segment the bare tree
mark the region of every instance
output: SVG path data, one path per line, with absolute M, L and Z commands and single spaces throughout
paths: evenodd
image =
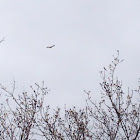
M 99 104 L 94 103 L 89 93 L 87 91 L 88 97 L 88 102 L 89 100 L 92 106 L 87 105 L 90 112 L 90 116 L 94 118 L 95 123 L 94 124 L 94 139 L 105 139 L 116 140 L 120 139 L 122 140 L 126 139 L 129 140 L 133 140 L 140 139 L 139 132 L 140 134 L 140 105 L 139 101 L 133 101 L 133 96 L 134 90 L 130 95 L 130 92 L 126 93 L 123 91 L 122 87 L 122 83 L 117 76 L 116 78 L 115 75 L 115 71 L 117 67 L 122 61 L 119 60 L 119 50 L 117 55 L 109 66 L 109 68 L 104 68 L 104 71 L 101 71 L 102 83 L 100 83 L 102 90 L 102 98 Z M 134 91 L 136 92 L 137 94 L 138 92 L 137 97 L 140 97 L 139 90 L 140 89 Z
M 34 93 L 30 95 L 23 91 L 21 95 L 14 95 L 15 89 L 15 83 L 14 81 L 12 91 L 6 90 L 8 89 L 1 85 L 0 85 L 2 90 L 4 90 L 7 94 L 8 98 L 6 99 L 7 105 L 6 107 L 1 106 L 0 113 L 1 111 L 0 118 L 0 125 L 1 123 L 0 132 L 0 138 L 3 140 L 7 139 L 12 140 L 31 140 L 35 133 L 35 130 L 34 125 L 36 121 L 37 114 L 40 110 L 42 108 L 44 97 L 48 91 L 44 86 L 42 87 L 36 84 L 37 88 L 35 91 L 31 85 L 31 88 L 33 92 Z M 14 101 L 15 105 L 15 108 L 13 108 L 12 109 L 10 100 Z
M 90 122 L 88 114 L 87 109 L 84 109 L 77 111 L 75 107 L 71 108 L 73 109 L 68 109 L 68 111 L 65 107 L 64 116 L 65 117 L 61 117 L 60 108 L 57 108 L 54 113 L 53 116 L 50 115 L 49 110 L 49 105 L 44 112 L 41 112 L 41 117 L 42 118 L 38 119 L 37 126 L 44 137 L 48 140 L 52 139 L 53 140 L 88 140 L 92 140 L 92 133 L 89 129 L 88 127 Z
M 0 88 L 5 92 L 7 97 L 6 104 L 0 104 L 0 140 L 33 140 L 37 139 L 46 140 L 101 140 L 140 140 L 140 99 L 139 101 L 140 93 L 140 87 L 136 90 L 124 92 L 122 87 L 122 83 L 116 75 L 115 72 L 118 65 L 123 61 L 119 59 L 119 50 L 117 56 L 113 58 L 113 60 L 109 67 L 104 68 L 100 73 L 101 74 L 102 82 L 100 83 L 102 91 L 101 94 L 101 100 L 98 102 L 93 101 L 91 92 L 84 91 L 88 96 L 85 108 L 77 109 L 75 107 L 67 109 L 65 106 L 64 110 L 57 108 L 51 113 L 49 105 L 44 105 L 44 96 L 48 93 L 48 89 L 42 83 L 42 86 L 35 84 L 35 87 L 30 86 L 32 93 L 24 92 L 21 94 L 15 94 L 15 81 L 13 84 L 12 91 L 7 90 L 7 88 L 0 84 Z M 11 103 L 14 103 L 14 109 L 11 105 Z M 134 99 L 136 95 L 138 100 Z

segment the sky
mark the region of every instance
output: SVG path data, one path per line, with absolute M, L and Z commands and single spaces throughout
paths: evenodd
M 118 49 L 120 52 L 120 58 L 126 60 L 117 68 L 117 73 L 126 88 L 130 85 L 130 88 L 134 88 L 138 86 L 138 78 L 140 78 L 140 54 L 140 0 L 117 0 L 115 1 L 107 0 L 30 0 L 18 1 L 20 0 L 2 0 L 0 6 L 0 38 L 5 37 L 5 41 L 0 44 L 0 82 L 10 88 L 10 83 L 15 79 L 19 93 L 24 90 L 28 89 L 30 85 L 34 85 L 34 83 L 41 84 L 42 80 L 50 90 L 45 101 L 53 107 L 58 106 L 62 106 L 66 104 L 70 106 L 74 105 L 81 106 L 84 104 L 86 97 L 84 90 L 90 90 L 94 99 L 98 98 L 101 91 L 99 84 L 101 80 L 99 72 L 104 66 L 108 66 L 113 59 L 112 55 L 116 54 Z M 51 49 L 47 49 L 46 46 L 55 45 L 55 47 Z

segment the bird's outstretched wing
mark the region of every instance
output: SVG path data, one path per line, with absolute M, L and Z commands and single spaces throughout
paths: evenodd
M 46 47 L 47 48 L 52 48 L 56 45 L 54 45 Z
M 2 43 L 4 40 L 5 42 L 5 40 L 4 36 L 1 41 L 0 39 L 0 43 Z

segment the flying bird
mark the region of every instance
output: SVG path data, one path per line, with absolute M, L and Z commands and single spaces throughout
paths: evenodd
M 52 48 L 56 45 L 54 45 L 46 47 L 47 48 Z

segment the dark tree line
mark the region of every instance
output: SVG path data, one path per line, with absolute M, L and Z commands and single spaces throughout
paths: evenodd
M 115 71 L 118 65 L 122 62 L 119 58 L 119 51 L 118 56 L 114 57 L 112 62 L 109 66 L 105 68 L 100 72 L 102 80 L 100 84 L 102 90 L 101 94 L 101 98 L 100 102 L 96 103 L 91 97 L 93 97 L 90 91 L 84 91 L 87 95 L 86 104 L 85 108 L 82 108 L 79 110 L 75 107 L 67 109 L 68 108 L 64 108 L 64 115 L 62 115 L 60 108 L 56 108 L 54 112 L 50 114 L 50 106 L 44 106 L 44 98 L 49 91 L 47 87 L 45 87 L 44 82 L 41 86 L 37 84 L 33 87 L 31 86 L 32 93 L 24 92 L 19 94 L 15 94 L 15 82 L 13 82 L 13 86 L 11 91 L 1 84 L 0 85 L 2 92 L 1 96 L 6 96 L 6 103 L 0 105 L 0 140 L 36 140 L 34 139 L 41 140 L 93 140 L 140 140 L 140 104 L 139 100 L 140 94 L 139 88 L 136 90 L 132 90 L 132 92 L 124 92 L 122 88 L 122 83 L 120 79 L 115 75 Z M 134 100 L 134 94 L 136 94 L 138 101 Z M 16 105 L 13 109 L 11 105 L 12 103 Z

